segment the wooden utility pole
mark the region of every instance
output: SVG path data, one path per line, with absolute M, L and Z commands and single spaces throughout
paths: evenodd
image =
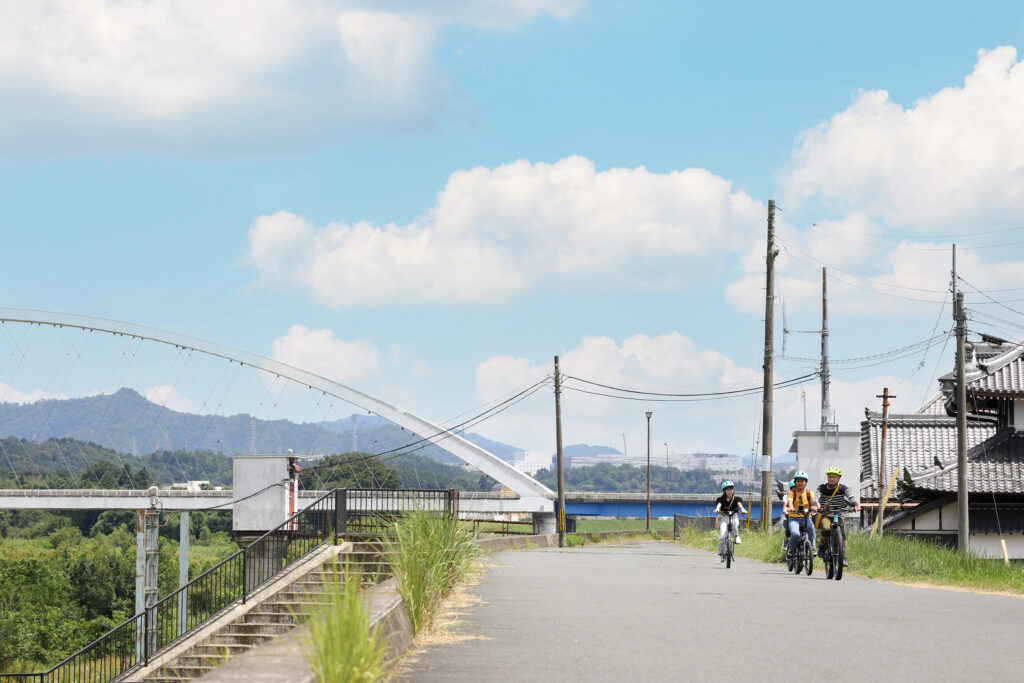
M 765 332 L 764 339 L 762 441 L 762 468 L 760 505 L 762 530 L 766 533 L 770 533 L 772 511 L 771 504 L 772 474 L 772 425 L 773 403 L 773 358 L 774 352 L 773 329 L 774 305 L 774 261 L 777 254 L 775 247 L 774 222 L 776 209 L 774 200 L 769 200 L 768 211 L 766 266 Z
M 961 551 L 968 552 L 970 540 L 969 527 L 969 502 L 966 435 L 967 403 L 966 399 L 965 360 L 966 316 L 963 309 L 963 292 L 957 292 L 954 304 L 954 318 L 956 326 L 956 361 L 957 423 L 958 505 L 958 546 Z
M 876 398 L 882 398 L 882 415 L 881 438 L 879 458 L 879 472 L 876 486 L 880 497 L 879 502 L 878 515 L 875 526 L 878 530 L 880 535 L 884 535 L 884 508 L 887 501 L 888 495 L 882 496 L 885 483 L 888 479 L 886 475 L 886 450 L 888 410 L 890 406 L 890 399 L 897 397 L 889 393 L 889 389 L 885 387 L 882 395 L 876 395 Z
M 556 438 L 557 484 L 558 507 L 556 520 L 559 544 L 559 548 L 564 548 L 566 544 L 565 515 L 564 469 L 563 460 L 563 447 L 561 423 L 560 398 L 561 385 L 560 381 L 559 358 L 556 354 L 554 358 L 554 384 L 555 406 Z
M 652 415 L 652 410 L 645 411 L 647 422 L 647 484 L 646 507 L 646 529 L 650 531 L 650 463 L 651 447 L 650 422 Z

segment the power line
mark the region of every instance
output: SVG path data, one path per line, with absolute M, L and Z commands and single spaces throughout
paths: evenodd
M 916 351 L 922 348 L 928 349 L 936 340 L 945 337 L 945 332 L 939 335 L 935 335 L 927 339 L 921 340 L 910 345 L 877 354 L 867 356 L 842 359 L 829 359 L 830 364 L 849 364 L 859 363 L 897 356 L 908 351 Z M 821 362 L 821 358 L 783 356 L 775 356 L 776 360 L 781 360 L 797 362 L 814 363 L 816 364 Z
M 359 458 L 348 459 L 351 463 L 375 459 L 382 462 L 410 453 L 417 451 L 456 435 L 456 431 L 463 431 L 467 428 L 491 418 L 534 394 L 546 385 L 550 377 L 548 376 L 494 406 L 448 429 L 441 430 L 430 436 L 421 438 L 403 445 L 380 453 L 372 454 Z M 331 465 L 322 465 L 303 469 L 304 473 L 335 466 Z M 380 456 L 393 454 L 398 453 L 388 458 L 380 458 Z
M 637 391 L 602 384 L 570 376 L 565 376 L 565 380 L 573 380 L 615 391 L 637 394 L 637 396 L 625 396 L 618 394 L 612 394 L 573 387 L 563 384 L 563 388 L 576 392 L 624 400 L 659 402 L 693 402 L 717 400 L 755 395 L 763 390 L 763 387 L 752 387 L 747 389 L 722 392 L 695 394 L 665 394 Z M 817 376 L 819 372 L 813 372 L 801 376 L 775 383 L 772 387 L 783 388 L 799 384 L 809 378 Z
M 976 292 L 984 296 L 992 302 L 1018 315 L 1024 316 L 1024 312 L 1018 310 L 1006 305 L 1006 304 L 995 299 L 985 292 L 976 287 L 962 277 L 958 277 L 959 280 L 970 287 Z
M 779 244 L 788 252 L 793 251 L 814 262 L 814 267 L 826 266 L 830 271 L 834 270 L 856 279 L 865 281 L 878 286 L 890 287 L 898 289 L 927 293 L 942 294 L 946 291 L 902 285 L 884 282 L 876 279 L 864 277 L 836 267 L 817 258 L 809 254 L 790 244 Z M 927 301 L 931 303 L 939 303 L 936 301 L 912 298 L 899 296 L 898 298 L 908 298 L 919 301 Z M 880 291 L 876 293 L 892 296 L 898 296 L 894 294 L 888 294 Z M 793 256 L 798 260 L 802 259 Z

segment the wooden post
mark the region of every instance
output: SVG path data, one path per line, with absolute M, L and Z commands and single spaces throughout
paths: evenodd
M 879 472 L 877 482 L 877 486 L 879 493 L 881 493 L 883 484 L 886 480 L 886 447 L 887 425 L 888 409 L 890 405 L 890 399 L 895 398 L 897 396 L 889 394 L 888 388 L 884 387 L 882 395 L 876 395 L 876 398 L 882 398 L 882 417 L 881 438 L 879 460 Z M 879 524 L 884 514 L 884 505 L 880 505 L 878 511 L 878 515 L 874 529 L 878 529 L 880 533 L 884 535 L 884 523 Z
M 774 260 L 776 255 L 774 225 L 776 207 L 774 200 L 769 200 L 768 213 L 766 263 L 766 282 L 763 380 L 762 431 L 762 466 L 760 505 L 761 528 L 766 534 L 771 532 L 772 505 L 771 500 L 772 462 L 773 370 L 774 341 L 773 337 L 774 305 Z
M 554 358 L 554 383 L 555 405 L 556 439 L 556 456 L 558 509 L 556 521 L 559 545 L 560 549 L 566 547 L 564 473 L 562 431 L 561 424 L 560 398 L 561 386 L 560 377 L 559 358 L 556 354 Z

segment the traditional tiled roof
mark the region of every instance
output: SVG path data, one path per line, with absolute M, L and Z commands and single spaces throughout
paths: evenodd
M 934 394 L 930 397 L 919 407 L 913 411 L 913 415 L 947 416 L 947 412 L 944 403 L 944 394 L 940 391 Z
M 967 459 L 968 479 L 968 490 L 972 493 L 1003 493 L 1024 494 L 1024 433 L 1008 426 L 982 443 L 968 447 Z M 909 467 L 904 476 L 904 483 L 907 487 L 920 491 L 940 493 L 956 492 L 958 488 L 958 467 L 954 449 L 952 457 L 942 458 L 926 467 Z
M 923 470 L 934 465 L 934 459 L 945 460 L 956 455 L 956 420 L 945 415 L 915 414 L 890 414 L 888 418 L 886 456 L 886 470 L 883 481 L 887 484 L 894 470 L 902 473 L 907 467 L 913 471 Z M 880 413 L 866 411 L 866 419 L 861 424 L 861 500 L 877 500 L 882 496 L 877 488 L 882 418 Z M 967 441 L 969 449 L 995 434 L 995 427 L 992 423 L 970 420 L 967 429 Z
M 1014 343 L 1006 342 L 998 346 L 991 344 L 975 345 L 974 361 L 966 363 L 965 374 L 968 393 L 997 396 L 1013 396 L 1024 397 L 1024 346 Z M 951 392 L 955 386 L 955 371 L 941 377 L 939 381 L 946 393 Z M 997 348 L 1002 352 L 996 353 Z

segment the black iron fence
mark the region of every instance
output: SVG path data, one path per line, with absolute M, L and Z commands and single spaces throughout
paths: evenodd
M 388 490 L 366 489 L 339 489 L 334 492 L 336 496 L 335 508 L 337 512 L 336 526 L 339 536 L 349 539 L 379 538 L 387 535 L 396 518 L 407 512 L 421 510 L 442 513 L 450 518 L 458 515 L 459 492 L 453 489 L 443 490 Z
M 236 603 L 244 604 L 254 591 L 283 573 L 326 542 L 384 536 L 401 513 L 417 510 L 435 511 L 451 518 L 458 515 L 458 492 L 454 490 L 414 490 L 336 489 L 324 495 L 274 529 L 266 533 L 189 582 L 46 671 L 30 673 L 0 673 L 0 683 L 106 683 L 140 666 L 145 666 L 158 654 Z

